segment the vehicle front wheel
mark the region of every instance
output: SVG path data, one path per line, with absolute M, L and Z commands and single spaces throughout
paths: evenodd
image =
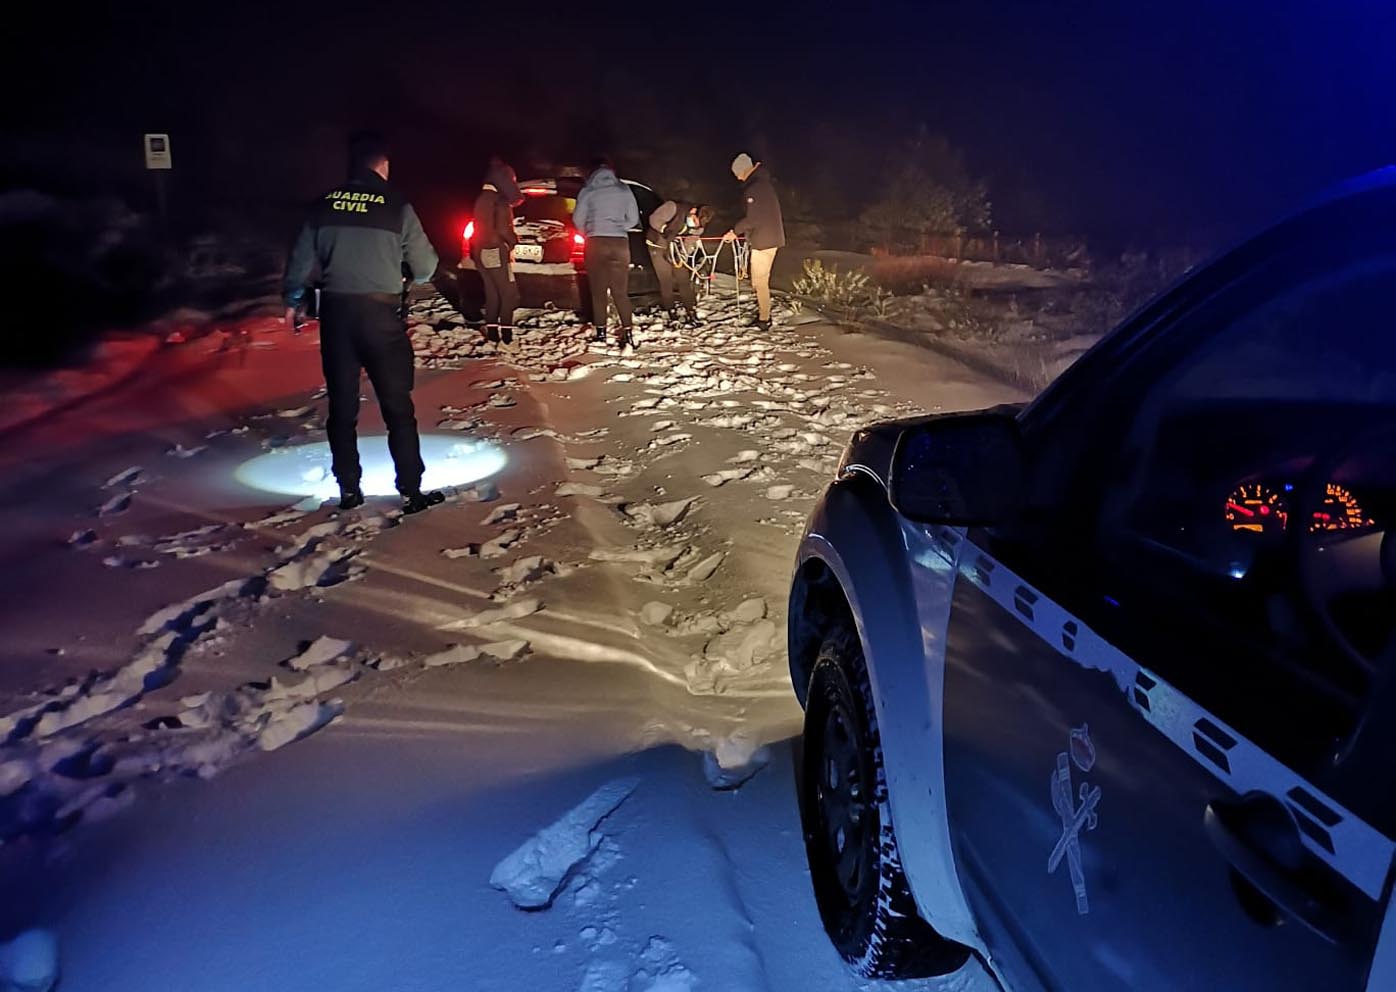
M 841 629 L 825 639 L 812 672 L 806 706 L 802 747 L 797 749 L 797 772 L 803 830 L 816 900 L 825 929 L 840 955 L 863 977 L 890 979 L 925 977 L 949 973 L 964 964 L 969 951 L 943 938 L 920 917 L 903 870 L 888 807 L 888 793 L 878 726 L 860 643 L 855 633 Z

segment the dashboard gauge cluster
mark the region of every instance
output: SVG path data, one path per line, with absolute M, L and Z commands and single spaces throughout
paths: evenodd
M 1294 487 L 1288 484 L 1276 486 L 1261 482 L 1247 482 L 1239 485 L 1227 498 L 1224 514 L 1233 531 L 1263 534 L 1280 534 L 1288 529 L 1291 517 L 1288 497 Z M 1330 482 L 1326 485 L 1323 501 L 1305 524 L 1310 533 L 1364 529 L 1375 525 L 1351 491 L 1338 484 Z

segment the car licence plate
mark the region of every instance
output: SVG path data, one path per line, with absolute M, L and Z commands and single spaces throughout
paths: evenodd
M 535 262 L 541 262 L 543 259 L 543 249 L 541 245 L 523 244 L 515 245 L 514 256 L 516 261 Z

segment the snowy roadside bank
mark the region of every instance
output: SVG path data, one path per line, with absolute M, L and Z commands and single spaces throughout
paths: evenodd
M 7 712 L 3 806 L 24 837 L 0 849 L 7 887 L 22 898 L 0 912 L 0 931 L 42 922 L 65 941 L 65 989 L 226 988 L 452 988 L 606 992 L 691 989 L 852 990 L 813 916 L 783 741 L 799 729 L 783 653 L 784 599 L 795 538 L 848 433 L 867 421 L 924 410 L 988 406 L 1017 395 L 913 349 L 811 323 L 756 336 L 720 298 L 696 332 L 646 321 L 638 353 L 593 346 L 565 316 L 541 314 L 513 352 L 495 353 L 436 299 L 414 308 L 422 429 L 465 445 L 493 443 L 508 457 L 503 472 L 422 517 L 401 521 L 386 500 L 350 514 L 267 506 L 267 498 L 209 480 L 249 451 L 275 458 L 322 439 L 323 400 L 310 391 L 153 466 L 133 447 L 120 471 L 72 471 L 87 503 L 117 501 L 79 546 L 54 548 L 87 588 L 163 590 L 165 607 L 129 616 L 135 647 L 124 663 L 97 675 L 58 682 Z M 633 794 L 598 821 L 603 838 L 560 876 L 551 909 L 526 916 L 487 882 L 502 861 L 608 781 L 638 777 Z M 161 507 L 218 506 L 226 522 L 195 527 Z M 47 525 L 65 537 L 73 523 L 58 516 Z M 285 356 L 315 370 L 310 350 Z
M 139 372 L 162 345 L 159 338 L 149 333 L 108 337 L 95 345 L 79 365 L 42 372 L 11 370 L 0 372 L 0 388 L 7 398 L 0 416 L 0 436 L 70 409 L 104 392 L 120 388 Z
M 1045 384 L 1043 374 L 1033 375 L 1024 371 L 1021 362 L 995 357 L 985 347 L 952 341 L 946 337 L 863 314 L 840 313 L 806 297 L 799 297 L 799 303 L 824 318 L 850 331 L 875 333 L 888 339 L 927 349 L 964 366 L 983 376 L 999 381 L 1006 387 L 1034 396 Z

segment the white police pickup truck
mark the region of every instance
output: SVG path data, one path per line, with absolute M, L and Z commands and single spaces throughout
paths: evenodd
M 882 424 L 856 434 L 810 519 L 798 553 L 789 612 L 789 663 L 806 718 L 797 769 L 808 858 L 822 921 L 840 953 L 864 976 L 904 977 L 953 972 L 973 953 L 1012 992 L 1027 990 L 1396 990 L 1396 911 L 1390 911 L 1396 814 L 1396 176 L 1388 171 L 1358 180 L 1191 274 L 1108 336 L 1029 406 Z

